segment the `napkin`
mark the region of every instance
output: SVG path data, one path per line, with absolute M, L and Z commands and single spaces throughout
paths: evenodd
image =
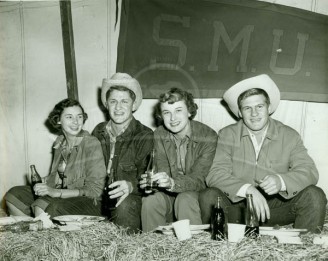
M 33 221 L 36 221 L 41 220 L 43 225 L 43 229 L 47 229 L 55 227 L 51 220 L 50 219 L 50 215 L 48 213 L 44 212 L 45 213 L 42 213 L 38 216 L 33 219 Z

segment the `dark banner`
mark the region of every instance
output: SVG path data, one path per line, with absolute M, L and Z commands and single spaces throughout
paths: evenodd
M 221 97 L 225 90 L 240 80 L 264 73 L 268 74 L 277 84 L 282 93 L 282 99 L 328 102 L 328 16 L 285 6 L 252 0 L 125 0 L 122 4 L 120 33 L 118 51 L 117 71 L 126 72 L 140 80 L 145 98 L 157 98 L 159 94 L 174 86 L 188 90 L 199 98 L 214 98 Z

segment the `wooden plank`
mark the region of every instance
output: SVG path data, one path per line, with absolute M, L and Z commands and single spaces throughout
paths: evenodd
M 74 46 L 74 41 L 73 26 L 71 8 L 71 0 L 67 0 L 65 1 L 60 1 L 60 9 L 62 29 L 63 46 L 64 52 L 65 66 L 66 76 L 67 90 L 68 98 L 72 98 L 78 100 L 78 87 L 76 69 L 75 51 Z

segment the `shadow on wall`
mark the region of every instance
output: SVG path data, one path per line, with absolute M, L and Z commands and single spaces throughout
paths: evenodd
M 103 113 L 105 117 L 105 120 L 108 121 L 109 121 L 109 116 L 107 110 L 107 109 L 103 104 L 101 98 L 101 86 L 98 86 L 97 93 L 97 104 L 100 109 Z
M 227 111 L 232 118 L 237 121 L 240 119 L 236 116 L 234 114 L 230 109 L 227 103 L 222 99 L 220 102 L 220 103 Z

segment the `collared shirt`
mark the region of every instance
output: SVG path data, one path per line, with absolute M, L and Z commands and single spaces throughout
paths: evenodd
M 56 179 L 56 183 L 55 187 L 58 188 L 67 188 L 66 180 L 67 176 L 65 172 L 66 167 L 68 163 L 70 156 L 73 150 L 77 151 L 79 146 L 83 139 L 83 131 L 81 131 L 78 135 L 77 133 L 76 139 L 72 147 L 70 149 L 68 143 L 65 137 L 63 135 L 63 138 L 56 141 L 53 147 L 55 149 L 59 149 L 60 153 L 60 158 L 58 166 L 58 168 L 60 167 L 63 173 L 64 177 L 63 179 L 60 178 L 58 173 L 57 172 Z M 61 184 L 64 183 L 63 185 Z
M 181 139 L 179 138 L 175 135 L 171 133 L 170 132 L 170 137 L 174 143 L 176 147 L 176 151 L 177 161 L 178 170 L 179 174 L 185 175 L 186 164 L 185 159 L 186 159 L 187 149 L 190 139 L 190 135 L 186 135 L 185 137 Z
M 68 189 L 79 189 L 81 197 L 82 195 L 92 198 L 100 199 L 105 182 L 106 170 L 101 145 L 97 139 L 89 134 L 87 131 L 82 130 L 77 136 L 79 137 L 69 157 L 65 170 L 65 176 L 67 176 L 65 180 Z M 58 167 L 61 156 L 61 145 L 65 137 L 61 134 L 56 140 L 53 147 L 54 149 L 54 155 L 50 175 L 46 178 L 46 182 L 49 187 L 55 188 L 57 183 L 58 175 Z
M 115 151 L 114 156 L 112 159 L 111 174 L 115 175 L 115 180 L 125 180 L 131 182 L 133 186 L 133 194 L 140 196 L 141 194 L 139 187 L 138 179 L 141 174 L 145 173 L 147 167 L 149 155 L 153 149 L 153 145 L 154 139 L 152 130 L 141 123 L 133 117 L 125 131 L 120 136 L 116 136 Z M 104 157 L 107 165 L 109 161 L 111 148 L 110 137 L 106 129 L 108 122 L 101 122 L 95 128 L 92 134 L 97 137 L 101 144 Z
M 112 120 L 111 122 L 110 120 L 106 126 L 106 130 L 110 138 L 110 156 L 108 162 L 107 168 L 107 172 L 108 176 L 111 172 L 112 162 L 114 156 L 115 150 L 116 138 L 125 132 L 125 131 L 128 127 L 132 119 L 132 117 L 122 128 L 120 132 L 115 135 L 115 133 L 112 126 L 113 124 Z
M 188 148 L 185 157 L 185 175 L 180 175 L 178 168 L 176 148 L 175 144 L 170 137 L 170 132 L 163 126 L 159 126 L 154 133 L 154 139 L 155 143 L 154 145 L 156 153 L 156 160 L 158 171 L 167 173 L 174 181 L 175 185 L 172 191 L 175 193 L 179 193 L 187 191 L 199 191 L 205 188 L 205 178 L 211 166 L 215 153 L 217 141 L 217 135 L 215 131 L 205 124 L 192 120 L 190 120 L 190 126 L 192 135 L 190 136 Z
M 174 143 L 176 147 L 176 149 L 177 165 L 179 174 L 185 175 L 186 169 L 186 161 L 185 163 L 186 158 L 187 150 L 191 135 L 192 135 L 190 124 L 190 122 L 188 122 L 186 126 L 186 135 L 182 138 L 181 138 L 177 135 L 174 134 L 170 132 L 170 137 L 171 139 Z
M 252 133 L 250 129 L 247 126 L 247 130 L 250 136 L 254 149 L 256 156 L 256 161 L 257 163 L 258 156 L 260 152 L 262 145 L 267 133 L 268 127 L 269 124 L 268 123 L 264 130 L 262 134 L 260 143 L 259 144 L 254 133 Z
M 260 143 L 258 143 L 258 142 L 255 135 L 253 134 L 249 128 L 247 128 L 248 131 L 253 145 L 256 156 L 256 165 L 257 163 L 258 156 L 259 154 L 264 140 L 266 136 L 269 124 L 267 124 L 262 134 Z M 247 189 L 252 185 L 248 183 L 247 183 L 240 188 L 237 193 L 237 196 L 242 197 L 246 197 L 246 193 Z M 286 185 L 284 181 L 281 176 L 282 175 L 277 174 L 277 175 L 279 178 L 282 186 L 280 191 L 286 191 Z
M 259 144 L 257 140 L 255 134 L 253 134 L 249 128 L 245 125 L 249 134 L 251 140 L 253 145 L 256 157 L 256 163 L 257 165 L 258 156 L 260 152 L 262 145 L 267 133 L 268 127 L 269 124 L 267 124 L 262 134 L 260 143 Z M 253 184 L 248 183 L 246 184 L 244 184 L 238 191 L 236 195 L 239 197 L 245 198 L 246 197 L 246 193 L 247 189 Z

